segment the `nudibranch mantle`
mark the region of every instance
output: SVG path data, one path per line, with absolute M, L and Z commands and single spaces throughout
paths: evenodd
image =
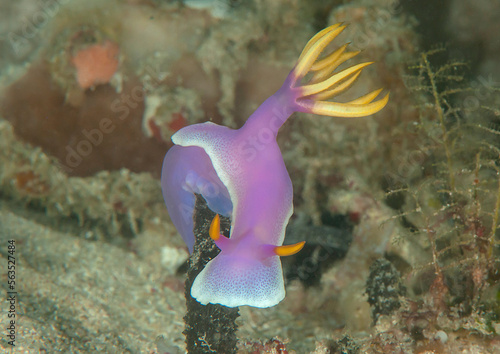
M 187 126 L 172 136 L 173 146 L 165 156 L 162 171 L 162 191 L 171 219 L 192 253 L 194 243 L 193 220 L 195 193 L 202 195 L 211 209 L 218 214 L 231 217 L 231 227 L 229 239 L 219 234 L 217 215 L 210 229 L 210 235 L 221 251 L 197 276 L 191 288 L 191 295 L 202 304 L 215 303 L 233 307 L 245 305 L 264 308 L 276 305 L 284 298 L 285 292 L 280 257 L 298 252 L 303 247 L 303 242 L 292 246 L 283 246 L 286 226 L 293 212 L 293 188 L 275 137 L 279 129 L 292 113 L 298 111 L 338 117 L 362 117 L 378 112 L 386 105 L 389 95 L 374 101 L 382 90 L 377 90 L 347 103 L 324 101 L 343 92 L 353 84 L 367 63 L 359 64 L 332 74 L 338 66 L 359 53 L 346 51 L 347 44 L 321 59 L 317 60 L 322 51 L 345 27 L 339 23 L 321 31 L 308 42 L 296 65 L 280 89 L 260 106 L 240 129 L 235 130 L 209 122 Z M 308 72 L 314 72 L 307 85 L 300 86 L 300 82 Z

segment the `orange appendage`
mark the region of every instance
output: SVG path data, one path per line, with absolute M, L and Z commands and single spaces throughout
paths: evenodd
M 279 256 L 289 256 L 297 253 L 304 247 L 305 241 L 301 241 L 301 242 L 291 245 L 276 246 L 274 249 L 275 254 Z
M 212 221 L 209 230 L 209 234 L 211 238 L 215 241 L 219 240 L 220 236 L 220 218 L 218 214 L 216 214 L 216 215 Z

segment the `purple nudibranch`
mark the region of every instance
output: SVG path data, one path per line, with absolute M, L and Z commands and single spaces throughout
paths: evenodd
M 298 252 L 305 242 L 283 247 L 286 226 L 293 211 L 292 198 L 292 184 L 276 140 L 278 130 L 293 112 L 304 112 L 337 117 L 359 117 L 371 115 L 381 110 L 388 102 L 389 94 L 375 101 L 382 88 L 347 103 L 325 101 L 347 90 L 356 80 L 364 67 L 372 63 L 357 64 L 334 74 L 336 68 L 360 52 L 346 51 L 347 43 L 319 60 L 318 58 L 327 45 L 346 27 L 341 24 L 335 24 L 316 34 L 306 45 L 295 66 L 280 89 L 270 97 L 252 114 L 241 128 L 236 130 L 209 122 L 191 125 L 180 130 L 172 136 L 173 146 L 166 155 L 163 164 L 161 181 L 164 199 L 171 219 L 192 253 L 194 244 L 193 217 L 196 193 L 202 195 L 212 211 L 231 218 L 230 238 L 219 234 L 219 220 L 218 215 L 212 223 L 209 234 L 221 251 L 197 276 L 191 288 L 191 295 L 202 304 L 212 303 L 233 307 L 245 305 L 263 308 L 276 305 L 284 298 L 285 292 L 280 257 Z M 301 85 L 301 81 L 310 72 L 311 77 L 307 84 Z

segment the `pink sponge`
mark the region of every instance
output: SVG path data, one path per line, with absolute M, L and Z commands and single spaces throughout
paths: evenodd
M 77 71 L 77 80 L 79 85 L 83 90 L 100 84 L 108 83 L 117 70 L 119 62 L 118 58 L 119 48 L 117 44 L 110 41 L 105 41 L 104 43 L 92 45 L 77 52 L 72 58 L 72 62 Z

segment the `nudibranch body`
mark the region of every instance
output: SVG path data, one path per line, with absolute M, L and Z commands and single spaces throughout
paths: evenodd
M 260 106 L 240 129 L 235 130 L 209 122 L 188 126 L 178 131 L 172 138 L 174 145 L 165 156 L 162 172 L 162 187 L 164 199 L 173 222 L 192 253 L 194 243 L 193 224 L 195 193 L 202 195 L 211 209 L 218 214 L 231 217 L 230 238 L 219 234 L 219 220 L 217 216 L 211 224 L 210 235 L 222 252 L 209 262 L 196 278 L 191 289 L 191 295 L 202 304 L 215 303 L 231 307 L 246 305 L 263 308 L 276 305 L 284 298 L 285 294 L 281 263 L 279 257 L 296 253 L 302 248 L 304 242 L 288 246 L 282 246 L 288 221 L 293 212 L 292 197 L 292 184 L 276 141 L 278 130 L 293 112 L 305 112 L 338 117 L 361 117 L 376 113 L 388 103 L 388 94 L 376 101 L 381 89 L 346 103 L 329 102 L 325 100 L 343 92 L 351 86 L 368 63 L 359 64 L 333 74 L 337 67 L 359 53 L 346 50 L 347 45 L 342 46 L 322 59 L 317 60 L 323 50 L 345 27 L 339 23 L 321 31 L 308 42 L 295 66 L 280 89 Z M 299 83 L 307 73 L 313 74 L 306 86 Z

